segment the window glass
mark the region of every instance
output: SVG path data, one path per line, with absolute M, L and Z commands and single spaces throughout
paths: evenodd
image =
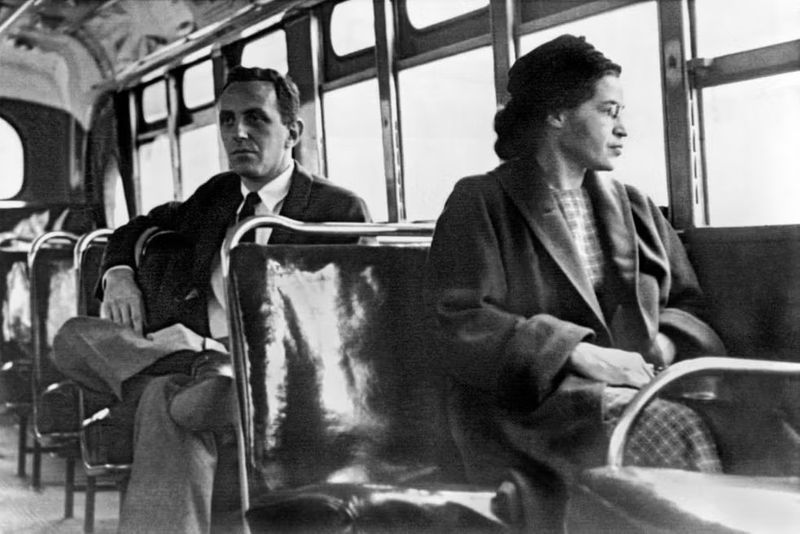
M 184 200 L 190 196 L 199 186 L 221 170 L 219 152 L 218 129 L 216 123 L 198 128 L 181 132 L 180 139 L 182 194 Z
M 121 176 L 119 174 L 113 183 L 114 191 L 113 227 L 113 228 L 117 228 L 127 223 L 130 218 L 126 202 L 122 180 Z
M 214 102 L 214 90 L 213 69 L 211 60 L 206 60 L 187 69 L 184 73 L 182 87 L 184 103 L 189 109 L 194 109 Z
M 172 172 L 169 140 L 167 134 L 160 134 L 153 140 L 140 145 L 138 151 L 139 161 L 142 213 L 146 213 L 155 206 L 174 200 L 174 189 Z
M 142 94 L 143 118 L 148 123 L 152 123 L 166 118 L 168 114 L 167 107 L 167 101 L 166 84 L 164 80 L 160 80 L 145 87 Z
M 714 226 L 734 226 L 800 223 L 800 152 L 798 148 L 800 144 L 800 72 L 786 74 L 710 88 L 703 90 L 704 123 L 710 221 Z
M 328 176 L 332 181 L 357 193 L 366 201 L 374 221 L 384 221 L 388 220 L 379 97 L 377 80 L 373 79 L 325 93 L 323 99 L 326 155 Z
M 283 74 L 288 71 L 287 55 L 285 35 L 284 30 L 277 30 L 246 44 L 243 50 L 241 61 L 241 65 L 247 67 L 252 67 L 271 68 Z
M 374 17 L 372 1 L 356 0 L 349 0 L 335 6 L 331 15 L 330 26 L 330 31 L 332 46 L 336 55 L 343 56 L 375 45 L 374 30 Z
M 439 23 L 476 10 L 489 5 L 489 0 L 407 0 L 407 13 L 409 20 L 413 26 L 419 29 Z
M 615 168 L 610 174 L 620 181 L 631 184 L 641 189 L 659 205 L 668 206 L 668 184 L 667 179 L 663 114 L 656 3 L 651 1 L 630 6 L 523 36 L 520 41 L 520 53 L 524 54 L 541 44 L 565 33 L 585 36 L 586 40 L 611 59 L 622 66 L 621 80 L 624 90 L 625 108 L 622 117 L 628 135 L 622 156 L 615 161 Z M 624 31 L 609 31 L 614 28 L 624 28 Z
M 696 0 L 695 4 L 697 25 L 697 40 L 698 54 L 702 57 L 711 57 L 771 45 L 800 38 L 800 2 L 796 0 L 770 0 L 756 3 L 752 0 Z
M 12 197 L 19 193 L 22 187 L 24 178 L 24 154 L 22 142 L 16 130 L 4 119 L 0 118 L 0 161 L 3 167 L 3 176 L 0 182 L 0 199 L 7 199 Z
M 499 162 L 493 151 L 494 140 L 493 119 L 496 107 L 493 83 L 492 51 L 489 46 L 399 72 L 399 84 L 406 208 L 407 220 L 437 219 L 455 182 L 463 176 L 484 172 L 495 167 Z

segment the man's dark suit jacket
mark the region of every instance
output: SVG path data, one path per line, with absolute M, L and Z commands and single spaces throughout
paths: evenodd
M 201 335 L 209 336 L 207 302 L 214 257 L 218 255 L 227 230 L 236 220 L 236 213 L 243 200 L 239 174 L 226 172 L 212 177 L 184 202 L 172 202 L 154 208 L 149 214 L 136 217 L 113 233 L 107 246 L 101 270 L 103 275 L 111 267 L 125 265 L 135 268 L 135 244 L 145 230 L 154 227 L 177 232 L 183 244 L 182 251 L 172 254 L 158 274 L 157 288 L 144 288 L 146 298 L 148 293 L 158 295 L 157 302 L 145 302 L 148 309 L 146 331 L 152 331 L 174 323 L 180 322 Z M 280 211 L 281 215 L 306 222 L 365 222 L 370 219 L 365 203 L 355 194 L 320 177 L 312 175 L 296 163 L 288 193 Z M 269 244 L 320 244 L 355 241 L 350 237 L 302 235 L 276 228 L 271 235 Z

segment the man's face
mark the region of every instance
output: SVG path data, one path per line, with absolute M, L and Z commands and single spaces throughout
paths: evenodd
M 230 169 L 244 177 L 260 184 L 265 184 L 275 178 L 289 166 L 292 158 L 292 149 L 299 138 L 301 127 L 299 121 L 288 125 L 282 122 L 274 86 L 271 82 L 256 81 L 232 82 L 223 92 L 218 105 L 220 131 L 224 147 L 228 156 Z
M 561 142 L 562 149 L 574 161 L 587 169 L 608 171 L 614 169 L 613 159 L 622 154 L 623 139 L 627 134 L 619 113 L 623 105 L 623 92 L 618 76 L 610 74 L 600 79 L 596 84 L 593 97 L 573 109 L 565 111 L 565 126 L 562 131 Z

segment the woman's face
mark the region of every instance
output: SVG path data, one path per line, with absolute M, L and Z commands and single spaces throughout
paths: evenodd
M 619 77 L 613 74 L 607 74 L 596 83 L 593 97 L 575 108 L 564 111 L 564 126 L 561 131 L 560 146 L 567 157 L 575 163 L 587 169 L 608 171 L 614 169 L 613 160 L 622 153 L 623 139 L 627 134 L 619 113 L 623 107 L 623 93 Z

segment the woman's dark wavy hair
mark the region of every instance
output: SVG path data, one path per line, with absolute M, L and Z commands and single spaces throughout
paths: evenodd
M 542 127 L 548 115 L 559 110 L 574 108 L 593 96 L 596 82 L 609 73 L 621 74 L 621 67 L 607 58 L 582 37 L 563 35 L 536 48 L 516 61 L 509 71 L 508 90 L 510 101 L 495 115 L 494 127 L 498 137 L 494 147 L 497 154 L 503 161 L 530 155 L 534 148 Z
M 299 106 L 299 91 L 296 85 L 288 75 L 281 75 L 278 71 L 269 68 L 245 67 L 239 65 L 232 68 L 229 72 L 222 90 L 223 92 L 231 83 L 240 82 L 260 81 L 272 83 L 275 88 L 279 112 L 284 125 L 288 125 L 298 120 Z

